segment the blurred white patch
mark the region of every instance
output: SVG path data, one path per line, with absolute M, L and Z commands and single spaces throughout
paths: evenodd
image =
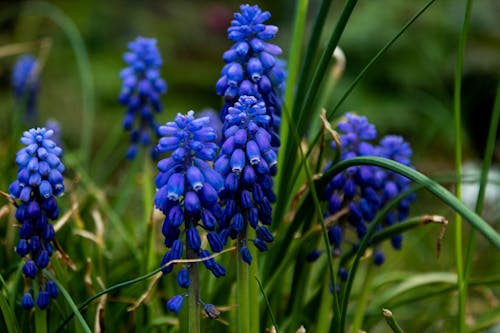
M 491 165 L 486 186 L 482 216 L 487 222 L 493 222 L 500 218 L 500 167 Z M 462 186 L 462 200 L 470 209 L 474 210 L 476 205 L 479 189 L 480 178 L 482 165 L 475 162 L 468 162 L 463 165 L 464 180 Z

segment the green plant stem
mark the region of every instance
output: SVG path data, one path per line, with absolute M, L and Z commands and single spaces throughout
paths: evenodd
M 258 290 L 260 286 L 258 283 L 260 281 L 249 281 L 249 295 L 250 317 L 250 329 L 252 333 L 257 333 L 261 332 L 260 323 L 261 319 L 260 318 L 259 296 Z M 257 280 L 258 270 L 259 258 L 257 253 L 255 247 L 249 247 L 252 257 L 252 263 L 249 268 L 249 276 L 254 276 Z
M 461 134 L 462 130 L 461 121 L 461 94 L 462 72 L 464 53 L 473 0 L 467 0 L 464 20 L 461 33 L 459 39 L 455 72 L 454 89 L 454 113 L 455 135 L 455 153 L 456 183 L 456 198 L 461 201 L 462 154 L 462 141 Z M 455 234 L 455 250 L 458 294 L 458 301 L 457 332 L 464 333 L 466 328 L 465 317 L 465 313 L 467 298 L 467 291 L 464 278 L 463 253 L 463 242 L 462 219 L 460 214 L 456 213 Z
M 153 218 L 153 199 L 152 195 L 153 191 L 152 178 L 151 162 L 147 153 L 142 156 L 144 158 L 143 179 L 143 193 L 144 215 L 144 222 L 146 225 L 146 235 L 145 254 L 144 263 L 145 261 L 144 273 L 145 273 L 154 269 L 155 263 L 155 238 Z
M 273 313 L 269 300 L 265 292 L 261 282 L 258 278 L 257 276 L 254 276 L 257 283 L 261 292 L 266 303 L 267 308 L 269 313 L 276 333 L 279 333 L 279 330 L 278 325 Z
M 481 215 L 483 209 L 486 190 L 491 163 L 492 161 L 498 127 L 500 120 L 500 82 L 497 86 L 496 98 L 491 117 L 490 124 L 484 158 L 482 166 L 478 195 L 476 203 L 475 212 L 479 215 Z M 469 235 L 464 268 L 464 287 L 467 291 L 473 257 L 476 237 L 476 230 L 471 230 Z
M 59 290 L 63 296 L 66 300 L 72 310 L 73 313 L 77 318 L 81 325 L 81 326 L 86 333 L 91 333 L 91 331 L 86 322 L 79 311 L 79 310 L 76 306 L 71 297 L 64 287 L 49 271 L 45 270 L 44 269 L 44 274 L 48 277 L 55 282 Z
M 199 288 L 199 280 L 198 263 L 194 262 L 189 264 L 188 271 L 189 272 L 190 284 L 188 288 L 188 333 L 200 333 L 200 325 Z M 188 259 L 192 259 L 197 258 L 197 253 L 188 246 L 186 255 Z
M 336 277 L 328 234 L 324 219 L 322 218 L 323 214 L 314 183 L 312 174 L 307 160 L 300 144 L 300 138 L 296 127 L 287 108 L 283 108 L 283 112 L 286 118 L 287 117 L 290 124 L 292 138 L 298 148 L 300 158 L 303 162 L 305 172 L 311 195 L 313 200 L 315 212 L 319 223 L 321 226 L 323 238 L 325 245 L 331 281 L 332 285 L 336 285 Z M 335 331 L 339 322 L 340 311 L 338 297 L 337 293 L 332 293 L 334 318 L 332 327 Z
M 47 333 L 47 312 L 46 310 L 42 310 L 36 309 L 34 314 L 35 320 L 35 329 L 36 333 Z
M 328 41 L 327 46 L 323 52 L 317 65 L 305 95 L 301 94 L 305 89 L 305 80 L 309 81 L 306 76 L 302 75 L 299 80 L 299 86 L 292 112 L 293 119 L 296 119 L 294 133 L 289 134 L 286 140 L 287 144 L 281 153 L 284 154 L 284 161 L 295 161 L 297 153 L 297 148 L 300 148 L 300 142 L 311 116 L 307 109 L 312 105 L 318 93 L 322 81 L 327 72 L 334 51 L 347 24 L 349 18 L 358 0 L 347 0 L 341 12 L 337 23 Z M 277 203 L 276 208 L 275 220 L 281 221 L 286 208 L 290 201 L 284 198 L 290 198 L 289 194 L 292 190 L 292 183 L 290 179 L 294 169 L 294 164 L 289 167 L 281 170 L 279 180 L 278 197 L 281 198 Z M 291 129 L 294 126 L 290 123 L 290 116 L 288 120 Z M 312 38 L 319 38 L 319 36 L 313 35 Z M 317 15 L 326 15 L 326 13 L 320 13 Z M 310 44 L 308 50 L 312 49 Z
M 362 329 L 363 321 L 367 304 L 368 297 L 370 289 L 374 275 L 372 271 L 373 266 L 373 262 L 370 260 L 368 261 L 363 284 L 356 306 L 356 310 L 353 321 L 352 326 L 352 333 L 358 333 Z
M 497 86 L 496 98 L 490 122 L 490 126 L 489 128 L 487 142 L 484 159 L 481 172 L 478 195 L 476 203 L 475 212 L 479 215 L 481 215 L 483 209 L 486 190 L 488 180 L 488 176 L 493 156 L 498 128 L 498 124 L 500 123 L 500 82 Z M 471 230 L 468 241 L 468 245 L 464 269 L 464 273 L 466 284 L 469 277 L 475 243 L 476 234 L 475 230 Z
M 20 333 L 21 331 L 19 327 L 18 321 L 15 316 L 14 309 L 10 306 L 6 296 L 3 294 L 3 289 L 7 287 L 4 280 L 0 274 L 0 278 L 2 282 L 2 286 L 0 289 L 0 310 L 4 320 L 5 326 L 9 332 L 16 333 Z
M 404 332 L 397 322 L 393 315 L 391 311 L 386 309 L 383 309 L 383 314 L 385 319 L 387 323 L 394 333 L 404 333 Z
M 239 333 L 250 333 L 250 323 L 249 319 L 250 317 L 249 298 L 249 266 L 245 263 L 240 260 L 239 255 L 241 247 L 245 245 L 246 240 L 238 238 L 237 259 L 237 293 L 238 311 L 237 315 L 238 321 L 237 320 L 238 330 Z
M 294 98 L 294 94 L 301 57 L 300 58 L 301 53 L 302 41 L 305 28 L 305 23 L 307 15 L 307 9 L 309 0 L 296 0 L 296 9 L 291 40 L 289 55 L 288 59 L 287 76 L 285 95 L 285 106 L 289 109 L 293 109 Z M 285 119 L 282 119 L 281 130 L 280 137 L 286 137 L 288 134 L 288 124 Z M 283 165 L 283 163 L 279 163 L 278 165 Z

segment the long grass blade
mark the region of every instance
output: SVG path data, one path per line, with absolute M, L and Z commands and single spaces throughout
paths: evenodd
M 92 332 L 73 300 L 72 298 L 61 283 L 48 271 L 44 269 L 44 274 L 49 278 L 55 282 L 59 290 L 66 300 L 71 309 L 73 313 L 76 317 L 84 331 L 84 332 L 88 333 Z
M 419 172 L 410 168 L 388 159 L 373 156 L 371 157 L 357 157 L 343 161 L 333 166 L 321 179 L 317 184 L 321 186 L 325 186 L 327 181 L 334 175 L 346 169 L 351 166 L 360 165 L 369 165 L 378 166 L 395 172 L 406 177 L 423 186 L 451 208 L 456 211 L 487 239 L 491 244 L 500 249 L 500 236 L 492 227 L 473 211 L 466 206 L 447 190 L 436 182 Z

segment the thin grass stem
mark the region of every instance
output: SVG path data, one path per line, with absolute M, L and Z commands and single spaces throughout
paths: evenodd
M 461 195 L 462 159 L 462 144 L 461 105 L 461 97 L 462 75 L 463 63 L 467 33 L 469 25 L 473 0 L 467 0 L 464 20 L 461 33 L 459 39 L 455 72 L 454 87 L 454 114 L 455 136 L 455 158 L 456 182 L 455 186 L 457 199 L 461 201 L 462 193 Z M 465 317 L 465 311 L 467 299 L 467 292 L 465 279 L 464 277 L 465 273 L 463 260 L 463 225 L 461 215 L 456 212 L 455 225 L 455 255 L 457 276 L 458 300 L 457 332 L 464 333 L 466 328 Z
M 486 190 L 488 180 L 488 176 L 493 156 L 498 128 L 500 121 L 500 82 L 497 86 L 496 98 L 491 117 L 490 124 L 484 158 L 479 183 L 479 187 L 475 210 L 478 215 L 481 215 L 483 209 Z M 475 230 L 471 230 L 469 236 L 465 262 L 464 267 L 465 284 L 467 285 L 470 273 L 474 248 L 475 244 L 476 234 Z

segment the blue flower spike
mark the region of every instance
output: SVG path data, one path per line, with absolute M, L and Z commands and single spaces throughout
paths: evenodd
M 226 204 L 223 211 L 221 225 L 227 229 L 230 237 L 240 242 L 240 257 L 246 263 L 250 265 L 252 258 L 246 244 L 248 237 L 248 225 L 255 229 L 256 237 L 253 241 L 254 245 L 261 251 L 267 250 L 267 243 L 272 242 L 274 238 L 271 232 L 262 224 L 270 224 L 272 212 L 271 202 L 274 201 L 275 195 L 272 189 L 273 183 L 270 166 L 276 167 L 276 155 L 270 143 L 271 139 L 271 118 L 266 111 L 266 104 L 253 96 L 241 96 L 235 104 L 228 108 L 223 127 L 224 138 L 221 150 L 213 166 L 224 178 L 225 187 L 221 194 Z
M 18 178 L 10 184 L 9 189 L 10 195 L 18 204 L 15 216 L 20 227 L 19 232 L 19 241 L 15 249 L 17 254 L 26 260 L 21 271 L 25 277 L 35 283 L 43 280 L 37 299 L 37 305 L 42 310 L 48 307 L 51 298 L 56 298 L 59 294 L 53 281 L 41 279 L 42 270 L 49 266 L 51 256 L 53 252 L 53 241 L 55 237 L 55 231 L 50 221 L 58 218 L 59 210 L 55 196 L 61 196 L 64 192 L 63 178 L 64 166 L 61 160 L 63 150 L 52 141 L 53 131 L 42 128 L 36 128 L 25 132 L 20 142 L 26 146 L 20 149 L 15 157 L 18 165 Z M 29 292 L 25 293 L 21 302 L 24 309 L 31 309 L 34 305 L 33 296 Z
M 174 120 L 159 127 L 158 131 L 161 137 L 156 148 L 157 154 L 170 154 L 158 162 L 158 173 L 155 183 L 158 190 L 155 196 L 155 206 L 164 213 L 165 217 L 162 227 L 162 233 L 165 238 L 165 247 L 170 248 L 165 255 L 161 265 L 175 259 L 181 259 L 184 253 L 190 260 L 194 257 L 203 258 L 209 256 L 210 252 L 202 247 L 202 240 L 206 238 L 210 247 L 213 252 L 220 252 L 224 246 L 219 234 L 222 230 L 219 222 L 222 210 L 219 201 L 219 192 L 223 189 L 224 181 L 221 175 L 212 168 L 211 164 L 219 147 L 214 142 L 217 138 L 215 130 L 211 127 L 209 117 L 196 117 L 193 110 L 184 115 L 178 113 Z M 225 275 L 225 269 L 214 260 L 214 258 L 203 262 L 216 278 Z M 189 276 L 189 266 L 178 271 L 177 280 L 180 287 L 188 288 L 191 282 Z M 173 312 L 178 312 L 182 303 L 182 297 L 176 296 L 169 301 L 168 309 Z M 173 269 L 173 264 L 163 270 L 164 274 L 170 273 Z
M 373 219 L 378 211 L 391 200 L 401 193 L 409 190 L 410 180 L 400 175 L 372 166 L 354 166 L 341 173 L 334 176 L 327 185 L 323 198 L 328 202 L 326 217 L 339 213 L 343 208 L 348 208 L 348 212 L 327 229 L 334 257 L 340 256 L 343 241 L 356 245 L 365 236 L 369 224 Z M 341 148 L 333 140 L 332 145 L 333 150 L 340 148 L 341 153 L 340 160 L 344 160 L 358 156 L 377 156 L 387 158 L 411 167 L 411 158 L 412 152 L 409 144 L 400 136 L 389 135 L 384 137 L 376 145 L 377 132 L 375 126 L 367 121 L 366 117 L 348 113 L 338 125 L 337 130 L 340 135 Z M 402 200 L 396 208 L 387 215 L 376 231 L 380 231 L 383 227 L 392 225 L 408 218 L 410 204 L 416 198 L 414 193 Z M 382 251 L 377 248 L 374 253 L 374 263 L 379 266 L 386 260 Z M 400 249 L 402 245 L 402 235 L 396 235 L 391 240 L 394 249 Z M 357 240 L 347 239 L 348 229 L 352 229 L 357 236 Z M 345 272 L 341 271 L 339 276 L 345 276 Z M 326 169 L 332 164 L 329 162 Z
M 273 138 L 273 147 L 279 147 L 279 141 L 278 137 L 284 88 L 286 73 L 284 63 L 277 58 L 282 52 L 280 48 L 269 42 L 277 35 L 278 26 L 264 24 L 272 15 L 267 11 L 263 11 L 256 5 L 240 5 L 240 12 L 234 14 L 234 19 L 228 29 L 228 38 L 235 43 L 231 48 L 223 54 L 223 59 L 226 63 L 221 72 L 221 76 L 216 85 L 217 94 L 224 97 L 225 104 L 221 113 L 221 119 L 224 121 L 229 109 L 238 101 L 241 96 L 252 96 L 265 103 L 267 115 L 271 118 L 269 130 Z
M 158 137 L 158 125 L 153 115 L 162 111 L 160 96 L 166 92 L 167 86 L 165 82 L 160 76 L 159 70 L 162 65 L 162 59 L 156 44 L 156 39 L 152 38 L 137 37 L 134 41 L 128 43 L 128 50 L 123 57 L 128 67 L 124 68 L 120 73 L 120 77 L 122 80 L 122 86 L 119 98 L 119 102 L 127 107 L 125 117 L 123 121 L 123 127 L 126 131 L 130 131 L 130 138 L 131 144 L 127 152 L 127 158 L 132 159 L 136 156 L 139 145 L 151 147 L 152 158 L 156 159 L 156 153 L 153 143 Z

